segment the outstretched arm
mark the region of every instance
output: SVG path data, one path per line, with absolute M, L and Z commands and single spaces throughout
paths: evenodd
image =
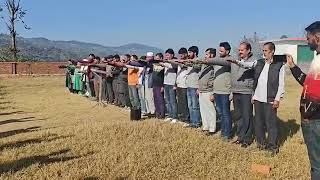
M 231 66 L 231 62 L 228 61 L 233 61 L 237 60 L 231 57 L 227 57 L 225 58 L 213 58 L 204 60 L 204 64 L 212 65 L 227 66 Z

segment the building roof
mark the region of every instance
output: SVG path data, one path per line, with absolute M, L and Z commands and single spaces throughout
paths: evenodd
M 301 38 L 297 37 L 299 38 L 286 38 L 280 39 L 266 40 L 258 42 L 261 44 L 268 42 L 272 42 L 276 44 L 277 45 L 285 44 L 296 45 L 307 45 L 307 39 L 305 38 Z

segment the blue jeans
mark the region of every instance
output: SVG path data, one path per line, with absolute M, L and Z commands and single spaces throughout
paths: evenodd
M 311 178 L 312 180 L 316 180 L 320 179 L 320 131 L 320 120 L 311 120 L 308 122 L 304 122 L 303 120 L 301 124 L 304 140 L 307 147 L 309 158 L 311 166 Z
M 221 135 L 225 138 L 231 138 L 232 134 L 232 122 L 231 118 L 230 105 L 229 94 L 216 94 L 214 95 L 217 108 L 217 111 L 221 119 Z
M 201 118 L 200 111 L 199 98 L 197 94 L 197 89 L 195 88 L 188 88 L 187 91 L 187 95 L 188 105 L 190 116 L 191 125 L 197 126 L 198 127 L 200 126 L 200 122 Z
M 172 85 L 165 85 L 164 87 L 165 99 L 166 103 L 166 107 L 168 114 L 169 117 L 175 119 L 179 118 L 178 117 L 177 108 L 177 106 L 176 91 L 174 90 Z

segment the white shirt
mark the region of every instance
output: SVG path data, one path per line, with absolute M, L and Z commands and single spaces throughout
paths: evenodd
M 268 103 L 267 98 L 267 92 L 268 76 L 269 72 L 270 64 L 266 62 L 262 71 L 259 77 L 257 86 L 254 94 L 253 99 L 258 101 L 261 102 Z M 275 98 L 276 101 L 281 101 L 279 100 L 283 97 L 285 90 L 284 92 L 285 80 L 285 73 L 284 66 L 282 66 L 279 73 L 279 82 L 278 91 Z M 273 102 L 268 102 L 271 103 Z
M 186 68 L 182 68 L 179 66 L 178 65 L 177 77 L 176 81 L 177 87 L 182 88 L 187 88 L 186 80 L 189 72 L 190 72 L 190 69 Z

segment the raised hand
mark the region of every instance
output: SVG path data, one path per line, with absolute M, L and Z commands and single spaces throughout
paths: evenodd
M 291 55 L 287 55 L 287 65 L 291 68 L 293 68 L 295 65 L 293 58 Z

